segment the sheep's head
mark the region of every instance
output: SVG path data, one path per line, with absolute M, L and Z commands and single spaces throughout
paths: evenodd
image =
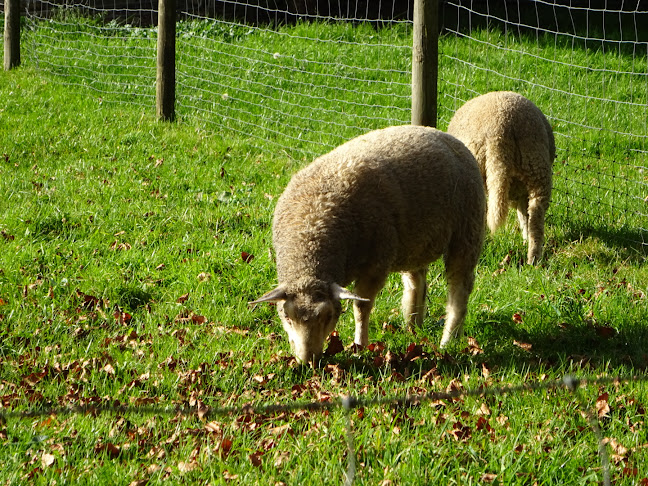
M 285 286 L 281 285 L 249 304 L 265 302 L 276 303 L 279 315 L 290 342 L 293 353 L 299 362 L 316 364 L 322 355 L 324 343 L 328 335 L 334 330 L 342 309 L 340 299 L 366 300 L 336 284 L 324 284 L 320 282 L 316 282 L 311 285 L 294 292 L 287 290 Z

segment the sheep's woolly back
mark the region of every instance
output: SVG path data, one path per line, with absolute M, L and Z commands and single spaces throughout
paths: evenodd
M 524 195 L 529 199 L 548 202 L 551 194 L 552 182 L 552 166 L 556 150 L 552 128 L 540 109 L 531 101 L 519 94 L 506 91 L 486 93 L 470 100 L 457 110 L 450 123 L 447 131 L 466 144 L 475 156 L 480 168 L 489 200 L 487 220 L 490 230 L 494 231 L 505 222 L 508 213 L 509 201 Z
M 452 136 L 431 128 L 410 126 L 399 126 L 371 132 L 350 141 L 322 156 L 294 175 L 277 203 L 273 226 L 273 240 L 276 252 L 279 282 L 294 292 L 317 281 L 334 282 L 346 286 L 360 276 L 374 275 L 381 279 L 386 270 L 390 272 L 421 268 L 445 253 L 450 245 L 465 251 L 467 258 L 476 258 L 481 249 L 485 200 L 481 177 L 475 160 L 466 147 Z

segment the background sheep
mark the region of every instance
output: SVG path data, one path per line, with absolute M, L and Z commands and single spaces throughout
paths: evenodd
M 354 299 L 355 343 L 368 346 L 369 315 L 377 295 L 384 285 L 390 272 L 401 271 L 404 284 L 403 315 L 410 324 L 422 323 L 425 311 L 426 274 L 429 263 L 444 255 L 448 286 L 447 315 L 441 346 L 461 334 L 469 295 L 473 288 L 475 267 L 482 248 L 484 228 L 485 196 L 480 174 L 475 159 L 463 144 L 450 135 L 431 128 L 414 126 L 400 126 L 374 131 L 354 139 L 326 154 L 295 174 L 277 203 L 273 224 L 273 239 L 276 255 L 279 286 L 252 303 L 275 302 L 295 356 L 302 362 L 313 362 L 321 355 L 325 339 L 335 327 L 341 312 L 340 299 Z M 355 281 L 355 294 L 343 287 Z
M 508 214 L 509 205 L 515 208 L 524 240 L 528 240 L 527 260 L 529 264 L 539 261 L 543 254 L 545 213 L 549 205 L 552 187 L 552 166 L 555 155 L 555 143 L 552 128 L 540 109 L 528 99 L 516 93 L 501 91 L 484 94 L 469 101 L 456 111 L 446 131 L 465 143 L 474 155 L 481 170 L 488 198 L 488 208 L 487 223 L 492 233 L 504 223 Z

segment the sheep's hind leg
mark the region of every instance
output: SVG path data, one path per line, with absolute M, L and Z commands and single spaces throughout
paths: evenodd
M 463 334 L 463 325 L 467 310 L 468 299 L 473 288 L 475 278 L 474 271 L 478 255 L 465 255 L 458 250 L 447 256 L 445 262 L 448 291 L 446 310 L 446 320 L 440 346 L 444 347 L 454 340 L 460 338 Z
M 425 317 L 426 305 L 426 289 L 427 291 L 426 280 L 427 268 L 423 268 L 414 271 L 401 273 L 404 288 L 402 302 L 402 309 L 403 317 L 408 326 L 412 329 L 416 326 L 421 326 Z
M 521 232 L 525 243 L 528 239 L 528 228 L 529 224 L 528 207 L 528 198 L 524 197 L 517 200 L 513 202 L 514 205 L 517 211 L 517 217 Z
M 357 281 L 353 291 L 360 296 L 369 300 L 368 302 L 358 301 L 354 301 L 355 335 L 354 344 L 366 347 L 369 343 L 369 317 L 377 295 L 384 285 L 387 277 L 385 276 L 380 278 L 362 278 Z
M 528 247 L 527 264 L 537 264 L 543 256 L 545 214 L 549 204 L 548 198 L 544 197 L 532 197 L 529 201 L 529 205 L 528 212 L 529 216 L 528 229 Z

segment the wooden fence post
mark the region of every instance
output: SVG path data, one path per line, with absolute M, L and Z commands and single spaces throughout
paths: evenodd
M 412 125 L 420 125 L 436 127 L 437 115 L 437 89 L 438 67 L 438 40 L 439 34 L 438 19 L 439 7 L 438 0 L 414 0 L 412 78 L 412 100 L 411 121 Z
M 158 23 L 157 60 L 156 89 L 156 111 L 158 119 L 170 121 L 175 119 L 175 59 L 176 37 L 176 0 L 159 0 Z
M 20 65 L 20 0 L 4 0 L 5 19 L 4 32 L 4 70 L 9 70 Z

